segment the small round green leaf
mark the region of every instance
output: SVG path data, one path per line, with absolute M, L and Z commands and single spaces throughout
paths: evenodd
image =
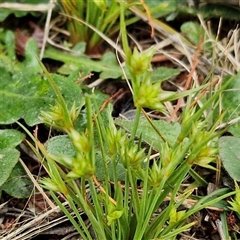
M 235 180 L 240 181 L 240 147 L 239 149 L 240 143 L 240 138 L 229 136 L 225 136 L 227 137 L 221 137 L 219 141 L 219 145 L 220 157 L 224 167 L 230 176 Z
M 186 36 L 193 44 L 197 45 L 199 42 L 204 32 L 203 31 L 202 27 L 198 23 L 189 21 L 190 22 L 185 22 L 181 27 L 181 32 L 186 35 Z
M 75 155 L 75 151 L 71 142 L 68 136 L 66 135 L 62 135 L 54 137 L 47 141 L 46 146 L 49 153 L 53 155 L 60 156 L 68 156 L 72 157 Z
M 14 167 L 9 177 L 6 182 L 2 185 L 1 190 L 5 191 L 6 192 L 13 197 L 18 198 L 28 198 L 30 195 L 32 191 L 33 187 L 32 181 L 30 180 L 25 171 L 19 162 L 14 166 Z
M 141 118 L 140 121 L 137 131 L 136 135 L 155 149 L 159 149 L 159 147 L 163 142 L 163 141 L 159 135 L 151 125 L 146 119 Z M 160 120 L 153 120 L 152 122 L 156 128 L 167 141 L 169 144 L 174 145 L 176 142 L 181 130 L 181 127 L 179 123 L 167 123 L 166 121 Z M 116 119 L 115 121 L 117 125 L 121 126 L 124 129 L 130 133 L 134 125 L 134 121 L 123 120 L 121 119 Z
M 9 148 L 13 148 L 15 147 L 23 141 L 25 137 L 24 134 L 16 130 L 12 129 L 6 129 L 4 130 L 0 130 L 0 149 Z
M 18 161 L 18 159 L 20 155 L 19 151 L 15 150 L 17 149 L 5 148 L 7 149 L 0 149 L 0 187 L 8 179 L 14 167 Z
M 0 83 L 0 124 L 10 124 L 16 121 L 21 118 L 25 120 L 28 125 L 32 126 L 41 122 L 39 118 L 40 112 L 49 110 L 50 105 L 54 105 L 56 100 L 56 96 L 54 92 L 47 79 L 44 78 L 40 75 L 28 68 L 26 70 L 10 74 L 6 68 L 2 66 L 0 61 L 1 80 Z M 59 88 L 66 101 L 66 102 L 70 107 L 75 100 L 77 106 L 81 106 L 83 102 L 83 98 L 81 94 L 81 89 L 75 82 L 69 81 L 69 79 L 60 75 L 52 74 L 53 79 Z
M 47 149 L 50 154 L 57 156 L 65 156 L 74 157 L 75 153 L 74 147 L 73 146 L 68 136 L 66 135 L 60 135 L 62 136 L 57 136 L 52 138 L 45 144 Z M 101 152 L 100 150 L 96 148 L 95 151 L 95 155 L 96 175 L 99 181 L 100 180 L 105 180 L 106 175 L 105 168 Z M 123 166 L 122 166 L 120 162 L 116 163 L 116 168 L 118 179 L 119 180 L 124 181 L 125 179 L 125 170 Z M 110 180 L 114 179 L 113 174 L 114 168 L 110 158 L 109 160 L 108 167 Z

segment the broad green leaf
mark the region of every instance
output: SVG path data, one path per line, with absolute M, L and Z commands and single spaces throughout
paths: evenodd
M 15 36 L 13 32 L 9 30 L 7 30 L 4 35 L 4 41 L 7 51 L 7 55 L 8 53 L 9 58 L 13 60 L 16 59 L 15 48 Z
M 75 55 L 80 56 L 84 54 L 86 50 L 86 43 L 84 42 L 80 42 L 76 44 L 72 49 L 73 52 L 74 50 L 74 54 L 77 54 Z
M 4 21 L 12 12 L 11 10 L 6 9 L 2 9 L 0 12 L 0 22 Z
M 91 73 L 90 69 L 86 67 L 83 69 L 78 65 L 74 63 L 70 62 L 66 63 L 60 67 L 57 71 L 59 74 L 68 75 L 72 73 L 72 72 L 76 72 L 80 73 L 78 78 L 83 78 L 89 74 Z
M 14 60 L 4 54 L 0 54 L 0 69 L 4 69 L 10 73 L 15 73 L 17 71 L 23 71 L 22 64 L 17 61 L 16 59 Z
M 81 69 L 80 66 L 74 63 L 70 62 L 67 62 L 61 66 L 57 71 L 58 71 L 58 73 L 66 75 L 72 74 L 74 72 L 78 72 L 78 76 L 76 79 L 83 77 L 81 78 L 83 78 L 89 74 L 90 73 L 90 69 L 86 67 L 87 68 Z M 79 43 L 75 45 L 72 49 L 73 53 L 72 54 L 79 57 L 83 57 L 86 49 L 86 43 L 84 42 L 79 42 Z M 78 71 L 81 70 L 81 72 Z
M 84 73 L 89 72 L 98 72 L 102 74 L 100 78 L 117 78 L 121 76 L 122 76 L 122 70 L 116 63 L 116 59 L 117 58 L 113 57 L 113 53 L 106 53 L 103 55 L 103 59 L 99 61 L 95 61 L 88 58 L 84 56 L 80 57 L 81 56 L 76 56 L 56 50 L 52 48 L 47 48 L 44 54 L 44 58 L 48 58 L 60 61 L 66 64 L 71 64 L 71 68 L 75 70 L 77 70 L 77 69 L 81 72 L 83 71 Z M 62 73 L 62 68 L 61 71 Z
M 118 70 L 118 71 L 114 72 L 113 73 L 111 69 L 108 70 L 107 68 L 101 72 L 100 77 L 100 78 L 105 79 L 111 78 L 115 79 L 121 76 L 122 76 L 122 69 L 121 72 L 119 72 L 120 69 L 118 64 L 116 60 L 115 54 L 112 53 L 112 52 L 108 52 L 104 54 L 101 61 L 102 66 L 109 67 Z
M 139 124 L 136 135 L 143 138 L 141 139 L 151 146 L 155 149 L 159 149 L 161 144 L 163 143 L 163 140 L 146 119 L 142 118 L 141 117 Z M 174 145 L 176 142 L 181 130 L 181 127 L 179 123 L 167 123 L 166 121 L 160 120 L 153 120 L 152 122 L 156 128 L 169 144 Z M 123 120 L 117 119 L 116 122 L 117 124 L 129 132 L 133 129 L 133 126 L 134 122 L 132 121 Z
M 46 142 L 46 147 L 49 153 L 50 153 L 56 156 L 69 156 L 73 157 L 75 155 L 75 151 L 71 142 L 68 136 L 66 135 L 62 135 L 54 137 L 53 137 Z
M 228 130 L 232 135 L 236 137 L 240 137 L 240 123 L 238 123 L 240 122 L 236 123 L 229 127 Z
M 63 135 L 61 136 L 57 136 L 52 138 L 46 142 L 46 147 L 49 153 L 50 153 L 56 156 L 67 156 L 72 157 L 75 155 L 75 151 L 71 142 L 68 136 L 67 135 Z M 102 157 L 101 152 L 100 150 L 96 148 L 95 153 L 96 175 L 99 181 L 101 181 L 105 179 L 106 175 Z M 118 180 L 122 180 L 122 182 L 125 178 L 125 170 L 123 166 L 119 163 L 116 163 L 116 165 Z M 109 170 L 110 180 L 113 180 L 113 166 L 111 160 L 112 159 L 108 159 L 108 166 Z
M 29 11 L 22 11 L 21 9 L 17 10 L 14 10 L 2 8 L 0 12 L 0 22 L 4 21 L 10 14 L 14 14 L 16 18 L 17 17 L 21 17 L 26 16 L 29 12 Z M 35 1 L 29 0 L 19 0 L 21 1 L 17 1 L 18 3 L 33 4 L 40 4 L 47 3 L 50 1 L 48 0 L 33 0 Z M 39 16 L 38 12 L 32 12 L 34 11 L 30 12 L 34 17 L 35 16 Z M 16 1 L 17 0 L 7 0 L 9 1 L 4 1 L 5 2 L 12 3 L 16 3 Z M 2 0 L 1 3 L 4 2 Z
M 230 176 L 235 180 L 240 181 L 240 147 L 239 149 L 240 143 L 240 138 L 235 137 L 231 136 L 227 136 L 225 137 L 221 137 L 219 140 L 219 149 L 220 157 L 224 167 Z
M 240 93 L 239 95 L 240 88 L 240 72 L 238 72 L 236 76 L 232 77 L 227 89 L 224 91 L 221 98 L 222 102 L 222 111 L 224 114 L 224 121 L 227 122 L 240 116 Z M 229 132 L 236 136 L 240 136 L 239 123 L 237 123 L 235 124 L 229 128 Z
M 176 11 L 176 9 L 178 1 L 160 0 L 145 0 L 144 3 L 147 4 L 150 9 L 152 17 L 157 18 L 165 16 L 171 13 L 172 12 Z
M 16 198 L 28 198 L 30 195 L 32 191 L 33 187 L 33 185 L 31 181 L 28 176 L 27 176 L 25 171 L 19 162 L 13 168 L 9 177 L 6 181 L 1 187 L 1 191 L 2 190 L 6 192 L 10 195 Z
M 18 161 L 18 159 L 20 155 L 19 151 L 15 150 L 17 149 L 7 148 L 3 148 L 5 149 L 0 149 L 0 187 L 8 179 L 14 167 Z
M 0 67 L 1 74 L 0 89 L 0 124 L 9 124 L 13 123 L 19 119 L 23 118 L 27 124 L 31 126 L 40 123 L 39 116 L 41 110 L 49 110 L 50 105 L 54 105 L 55 103 L 56 97 L 47 79 L 44 78 L 40 75 L 31 71 L 31 69 L 27 69 L 22 72 L 18 72 L 11 74 L 4 69 L 6 68 Z M 81 94 L 81 90 L 78 85 L 73 82 L 62 76 L 53 74 L 54 79 L 66 101 L 69 106 L 70 107 L 75 100 L 77 106 L 82 105 L 83 99 Z
M 113 181 L 114 179 L 114 169 L 113 164 L 115 165 L 116 169 L 117 177 L 118 181 L 125 181 L 125 177 L 126 171 L 124 167 L 120 162 L 121 161 L 113 162 L 111 158 L 109 158 L 107 159 L 108 165 L 108 172 L 110 180 Z M 99 181 L 103 181 L 106 179 L 106 175 L 105 168 L 104 166 L 102 157 L 101 152 L 100 150 L 96 150 L 95 154 L 96 162 L 96 175 Z
M 230 6 L 232 5 L 228 4 L 227 5 L 228 1 L 226 1 L 226 4 L 217 4 L 219 3 L 213 4 L 207 4 L 203 5 L 200 9 L 200 13 L 202 14 L 204 18 L 217 17 L 221 17 L 226 19 L 239 20 L 240 18 L 240 12 L 239 8 L 235 6 Z M 238 1 L 235 2 L 238 4 Z
M 22 133 L 16 130 L 12 129 L 8 129 L 2 130 L 0 128 L 0 149 L 9 148 L 13 148 L 15 147 L 23 141 L 25 137 Z
M 0 130 L 0 190 L 4 190 L 5 191 L 12 196 L 20 198 L 25 196 L 23 196 L 24 192 L 26 192 L 22 189 L 18 188 L 23 182 L 26 178 L 23 178 L 23 175 L 26 174 L 24 170 L 22 169 L 21 173 L 22 175 L 18 175 L 18 181 L 14 180 L 9 180 L 14 177 L 12 176 L 17 177 L 16 172 L 17 171 L 13 171 L 15 167 L 17 169 L 16 165 L 18 161 L 20 154 L 14 147 L 15 147 L 22 142 L 25 137 L 22 133 L 16 130 L 12 129 L 3 129 L 5 130 Z M 29 181 L 28 179 L 28 185 L 30 180 Z M 30 195 L 28 194 L 27 198 Z
M 181 27 L 181 31 L 193 44 L 197 45 L 199 42 L 204 33 L 203 29 L 200 25 L 199 23 L 190 21 L 188 22 L 183 23 Z
M 37 59 L 38 53 L 38 45 L 36 41 L 32 38 L 30 38 L 27 42 L 25 48 L 25 56 L 24 65 L 26 68 L 27 69 L 31 69 L 31 71 L 42 72 L 41 66 L 39 64 Z
M 170 79 L 172 77 L 176 76 L 181 73 L 181 70 L 177 69 L 170 68 L 164 67 L 159 67 L 155 69 L 154 69 L 151 75 L 151 80 L 153 83 L 158 81 L 162 81 Z

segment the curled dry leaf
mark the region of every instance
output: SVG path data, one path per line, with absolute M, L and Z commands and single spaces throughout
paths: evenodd
M 29 22 L 29 26 L 33 29 L 33 32 L 31 33 L 25 34 L 19 29 L 16 30 L 15 47 L 16 53 L 19 55 L 24 56 L 25 48 L 27 42 L 31 37 L 36 40 L 39 49 L 42 47 L 43 41 L 44 32 L 39 26 L 32 22 Z

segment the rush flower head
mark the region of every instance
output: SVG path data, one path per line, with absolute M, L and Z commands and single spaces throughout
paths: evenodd
M 151 67 L 151 60 L 153 55 L 154 55 L 155 50 L 154 48 L 150 48 L 146 51 L 144 52 L 140 52 L 136 49 L 138 48 L 134 48 L 133 53 L 130 59 L 129 66 L 130 69 L 132 73 L 133 74 L 137 76 L 142 74 L 149 70 Z

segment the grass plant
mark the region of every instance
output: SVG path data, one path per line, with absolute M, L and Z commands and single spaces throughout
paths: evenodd
M 232 91 L 238 89 L 239 75 L 238 57 L 239 43 L 229 50 L 223 47 L 220 42 L 207 32 L 207 28 L 200 16 L 201 26 L 194 24 L 187 25 L 199 32 L 194 36 L 196 47 L 183 36 L 159 20 L 151 19 L 147 11 L 145 13 L 129 2 L 119 1 L 76 1 L 62 1 L 61 5 L 69 21 L 70 41 L 74 44 L 83 41 L 87 43 L 87 52 L 94 52 L 100 43 L 118 30 L 115 24 L 118 20 L 122 49 L 116 44 L 111 44 L 121 56 L 117 66 L 106 67 L 104 60 L 97 63 L 85 57 L 81 59 L 77 56 L 61 55 L 56 51 L 47 48 L 45 55 L 53 59 L 61 60 L 65 63 L 85 64 L 90 68 L 109 76 L 110 70 L 113 75 L 120 71 L 117 76 L 125 76 L 132 94 L 136 109 L 133 121 L 115 120 L 111 116 L 112 104 L 101 99 L 97 91 L 82 90 L 83 99 L 69 103 L 63 96 L 69 96 L 72 92 L 64 94 L 62 85 L 67 79 L 49 73 L 42 63 L 34 58 L 34 65 L 39 74 L 30 72 L 36 79 L 31 84 L 43 91 L 39 101 L 43 98 L 45 91 L 52 96 L 45 81 L 46 79 L 56 95 L 56 100 L 49 110 L 41 111 L 40 122 L 62 134 L 51 138 L 43 145 L 23 124 L 18 122 L 31 140 L 27 142 L 48 175 L 40 180 L 41 186 L 36 186 L 43 192 L 41 187 L 50 193 L 50 198 L 44 193 L 49 206 L 55 209 L 55 203 L 70 221 L 81 238 L 87 240 L 96 239 L 123 240 L 176 239 L 199 223 L 192 217 L 204 209 L 218 209 L 222 225 L 222 239 L 231 239 L 227 214 L 231 211 L 239 218 L 239 203 L 240 199 L 239 186 L 235 180 L 235 190 L 225 187 L 217 189 L 207 194 L 199 194 L 198 189 L 207 187 L 208 183 L 199 170 L 206 169 L 218 175 L 220 170 L 219 166 L 219 155 L 221 151 L 226 150 L 224 157 L 231 153 L 238 159 L 232 150 L 239 145 L 230 146 L 228 139 L 221 142 L 222 150 L 218 144 L 218 140 L 229 129 L 234 133 L 230 126 L 239 102 L 228 104 L 221 99 L 229 97 L 229 93 L 238 99 Z M 126 18 L 129 9 L 140 18 L 147 21 L 176 47 L 180 53 L 186 57 L 189 65 L 176 58 L 171 58 L 188 72 L 185 86 L 176 92 L 164 91 L 161 87 L 161 79 L 153 80 L 152 61 L 156 53 L 163 52 L 158 43 L 142 50 L 137 43 L 135 48 L 130 45 L 126 26 L 138 18 Z M 0 64 L 3 73 L 7 80 L 15 84 L 17 91 L 7 97 L 20 96 L 22 92 L 16 87 L 22 84 L 13 81 L 22 76 L 8 71 Z M 205 62 L 210 71 L 200 85 L 195 69 L 204 70 L 199 63 Z M 228 59 L 233 65 L 230 76 L 223 72 L 216 80 L 214 76 Z M 161 113 L 169 120 L 162 123 L 149 117 L 145 109 Z M 207 55 L 212 60 L 211 65 L 201 53 L 204 38 L 211 43 Z M 14 148 L 25 136 L 15 134 L 15 141 L 11 148 L 17 161 L 19 154 Z M 64 142 L 59 143 L 57 150 L 51 151 L 51 140 L 56 141 L 64 136 Z M 12 58 L 16 56 L 9 45 L 7 51 Z M 229 174 L 237 179 L 238 174 L 230 169 Z M 7 240 L 15 234 L 4 235 L 3 240 Z M 7 145 L 0 154 L 10 152 Z M 66 88 L 73 89 L 78 93 L 79 88 L 72 88 L 70 83 Z M 31 48 L 26 53 L 33 60 Z M 146 10 L 144 1 L 140 1 L 139 4 Z M 70 153 L 64 152 L 65 147 L 71 149 Z M 5 88 L 2 98 L 10 90 Z M 9 176 L 5 176 L 1 181 L 5 182 Z M 238 143 L 239 137 L 231 140 Z M 5 64 L 7 56 L 1 58 Z M 176 101 L 175 106 L 171 105 L 172 100 Z M 68 78 L 68 82 L 73 82 L 72 78 Z M 79 128 L 79 119 L 83 122 Z M 234 51 L 234 58 L 229 52 Z M 181 107 L 181 115 L 177 114 Z M 14 39 L 12 35 L 11 40 L 13 45 Z M 19 114 L 14 119 L 20 119 Z M 203 39 L 204 29 L 206 34 Z M 12 112 L 18 112 L 14 108 Z M 236 34 L 234 38 L 236 44 Z
M 175 239 L 178 234 L 185 231 L 195 224 L 194 221 L 186 223 L 187 218 L 204 208 L 209 207 L 234 194 L 234 191 L 230 192 L 226 189 L 220 189 L 205 197 L 201 197 L 190 209 L 178 210 L 181 205 L 193 194 L 192 190 L 183 189 L 181 185 L 188 173 L 195 178 L 196 182 L 200 182 L 192 167 L 196 165 L 212 168 L 211 163 L 215 160 L 216 149 L 212 143 L 220 133 L 214 131 L 215 127 L 207 129 L 206 120 L 201 120 L 202 113 L 214 100 L 218 99 L 218 95 L 221 90 L 208 100 L 202 109 L 197 110 L 193 109 L 187 109 L 182 120 L 183 125 L 178 139 L 174 145 L 170 146 L 168 142 L 164 142 L 159 150 L 161 159 L 150 160 L 151 148 L 147 151 L 141 147 L 141 142 L 135 143 L 120 129 L 116 128 L 110 115 L 111 109 L 105 109 L 106 113 L 98 112 L 99 107 L 93 96 L 86 96 L 87 124 L 86 130 L 80 133 L 72 128 L 64 128 L 65 120 L 58 112 L 43 113 L 43 120 L 49 123 L 49 116 L 58 116 L 62 125 L 58 125 L 58 119 L 55 117 L 54 124 L 58 127 L 64 129 L 69 136 L 76 152 L 75 157 L 71 158 L 66 156 L 57 157 L 45 152 L 46 161 L 45 165 L 49 173 L 49 178 L 42 180 L 43 186 L 49 190 L 53 198 L 76 228 L 83 239 Z M 103 161 L 105 178 L 100 183 L 96 177 L 96 161 Z M 119 181 L 116 168 L 119 161 L 125 169 L 125 178 L 124 182 Z M 75 219 L 58 198 L 58 193 L 62 194 L 69 204 L 76 217 Z M 92 224 L 89 229 L 79 213 L 80 208 Z M 96 159 L 96 142 L 99 142 L 101 157 Z M 113 180 L 109 174 L 109 160 L 113 165 Z M 107 114 L 108 122 L 103 120 L 103 114 Z M 98 133 L 93 133 L 93 127 Z M 90 196 L 86 193 L 90 190 Z M 65 119 L 68 121 L 70 115 Z M 134 124 L 139 124 L 136 120 Z
M 219 104 L 219 96 L 228 85 L 230 80 L 226 78 L 224 84 L 210 97 L 202 98 L 203 104 L 201 108 L 193 104 L 195 98 L 199 98 L 202 91 L 209 88 L 209 84 L 205 84 L 203 90 L 196 91 L 192 97 L 189 96 L 187 104 L 180 120 L 181 126 L 181 131 L 174 144 L 170 144 L 166 139 L 162 138 L 161 130 L 156 132 L 163 141 L 158 150 L 161 158 L 151 159 L 151 148 L 147 150 L 142 147 L 142 138 L 138 143 L 134 141 L 137 129 L 141 128 L 140 121 L 140 115 L 144 107 L 166 111 L 164 102 L 159 102 L 160 86 L 149 81 L 150 75 L 149 71 L 151 58 L 154 54 L 154 48 L 141 53 L 135 49 L 132 53 L 128 45 L 124 21 L 124 5 L 122 4 L 120 9 L 121 13 L 121 29 L 123 48 L 126 55 L 126 63 L 131 75 L 134 100 L 137 110 L 130 137 L 121 129 L 117 129 L 111 117 L 111 108 L 109 107 L 101 111 L 94 94 L 85 96 L 85 102 L 87 122 L 86 129 L 80 133 L 74 129 L 74 119 L 80 112 L 73 106 L 69 112 L 65 103 L 55 86 L 52 84 L 58 97 L 57 105 L 49 112 L 43 112 L 42 117 L 43 122 L 47 123 L 65 132 L 69 137 L 75 151 L 74 157 L 52 155 L 44 150 L 45 165 L 50 177 L 41 181 L 44 187 L 50 191 L 51 195 L 75 227 L 83 239 L 175 239 L 180 234 L 192 227 L 197 222 L 193 221 L 186 222 L 190 216 L 204 208 L 213 206 L 236 192 L 225 189 L 219 189 L 204 197 L 200 197 L 191 207 L 179 210 L 180 206 L 190 197 L 194 197 L 193 189 L 182 188 L 182 184 L 187 175 L 191 175 L 197 184 L 205 184 L 194 170 L 193 166 L 198 166 L 213 169 L 218 151 L 215 145 L 215 139 L 223 133 L 215 130 L 220 121 L 221 117 L 214 123 L 211 118 L 203 118 L 204 113 L 213 105 Z M 104 178 L 100 182 L 96 176 L 98 170 L 96 166 L 97 161 L 102 161 L 104 168 Z M 120 181 L 117 170 L 119 162 L 125 170 L 124 181 Z M 71 208 L 70 212 L 58 198 L 59 192 L 64 197 Z M 80 208 L 91 224 L 89 229 L 82 215 L 78 214 Z M 53 82 L 46 70 L 44 69 L 49 81 Z M 110 178 L 109 163 L 113 166 Z M 96 157 L 96 152 L 99 147 L 100 157 Z M 154 129 L 154 123 L 147 117 Z M 75 218 L 70 214 L 74 212 Z M 90 190 L 90 196 L 86 193 Z
M 115 33 L 119 30 L 117 22 L 119 19 L 120 12 L 119 9 L 119 3 L 116 1 L 81 1 L 72 1 L 61 1 L 63 12 L 69 16 L 67 26 L 68 24 L 70 35 L 70 42 L 75 45 L 80 42 L 86 42 L 87 44 L 86 50 L 88 53 L 96 51 L 97 47 L 101 44 L 102 38 L 94 31 L 86 25 L 83 24 L 76 20 L 77 19 L 81 20 L 93 26 L 101 32 L 109 37 Z M 129 21 L 132 22 L 132 20 Z

